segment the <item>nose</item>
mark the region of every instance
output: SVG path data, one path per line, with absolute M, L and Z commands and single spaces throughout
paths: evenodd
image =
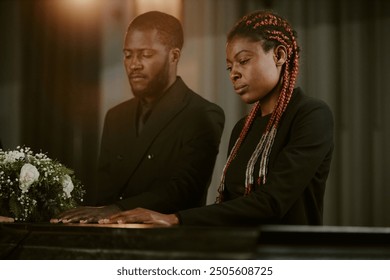
M 233 68 L 230 73 L 230 78 L 232 82 L 236 82 L 237 80 L 241 78 L 241 73 L 236 70 L 234 69 L 236 68 Z
M 133 64 L 132 62 L 130 66 L 131 70 L 136 70 L 141 68 L 142 66 L 139 62 L 138 60 L 134 60 Z
M 137 57 L 137 55 L 125 60 L 126 66 L 131 72 L 137 70 L 142 69 L 142 65 L 140 61 Z

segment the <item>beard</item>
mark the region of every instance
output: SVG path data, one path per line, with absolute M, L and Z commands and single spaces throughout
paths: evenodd
M 137 97 L 140 98 L 144 98 L 158 96 L 165 90 L 168 84 L 169 80 L 169 70 L 170 70 L 169 66 L 168 57 L 167 57 L 159 72 L 147 83 L 145 87 L 141 89 L 131 86 L 133 94 Z

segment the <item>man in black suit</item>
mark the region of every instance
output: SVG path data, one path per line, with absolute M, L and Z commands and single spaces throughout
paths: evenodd
M 99 164 L 99 181 L 94 201 L 95 207 L 78 207 L 62 214 L 52 222 L 96 222 L 120 211 L 141 207 L 167 213 L 204 205 L 224 125 L 224 114 L 221 108 L 198 95 L 188 88 L 177 74 L 177 68 L 183 43 L 183 31 L 180 22 L 172 16 L 159 12 L 148 12 L 135 18 L 128 27 L 124 43 L 124 64 L 134 98 L 120 104 L 109 111 L 106 116 L 103 132 Z

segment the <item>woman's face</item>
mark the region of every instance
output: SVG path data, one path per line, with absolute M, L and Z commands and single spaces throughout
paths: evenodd
M 273 107 L 276 104 L 279 93 L 279 87 L 276 87 L 279 83 L 281 71 L 281 66 L 274 49 L 265 52 L 260 42 L 255 42 L 248 38 L 235 36 L 231 41 L 227 43 L 226 50 L 227 69 L 235 91 L 245 103 L 251 104 L 260 100 L 262 111 L 268 106 L 272 113 Z

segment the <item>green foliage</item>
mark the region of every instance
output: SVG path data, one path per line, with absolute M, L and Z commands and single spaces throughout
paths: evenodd
M 27 147 L 23 148 L 19 147 L 13 151 L 4 151 L 0 150 L 0 215 L 13 217 L 17 221 L 39 222 L 48 221 L 60 213 L 81 204 L 85 191 L 83 186 L 80 181 L 76 179 L 74 172 L 57 161 L 49 158 L 44 154 L 40 153 L 35 154 Z

